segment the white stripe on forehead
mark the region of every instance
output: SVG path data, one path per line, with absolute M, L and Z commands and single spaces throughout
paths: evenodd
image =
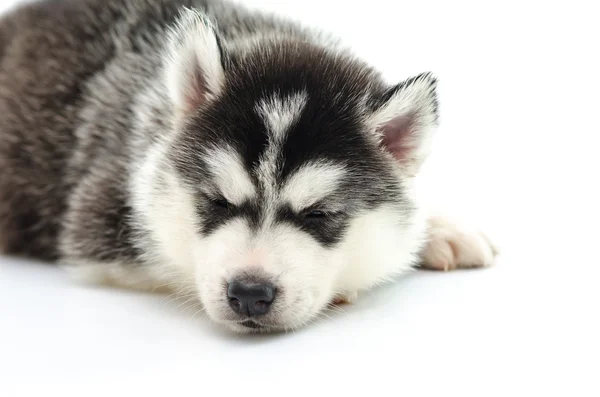
M 264 120 L 270 138 L 279 142 L 284 137 L 288 129 L 291 125 L 300 115 L 307 101 L 308 97 L 307 92 L 299 92 L 284 98 L 276 96 L 260 101 L 257 107 L 257 112 Z
M 256 196 L 256 189 L 247 170 L 243 165 L 241 156 L 232 147 L 225 147 L 223 148 L 212 148 L 207 151 L 205 160 L 213 177 L 213 181 L 227 200 L 235 204 L 239 204 L 245 200 Z
M 275 186 L 277 169 L 279 164 L 278 158 L 280 155 L 282 145 L 289 128 L 297 119 L 301 114 L 302 110 L 306 104 L 308 97 L 307 92 L 299 92 L 286 97 L 274 96 L 259 102 L 256 109 L 257 113 L 263 118 L 267 129 L 268 141 L 268 146 L 261 157 L 258 168 L 258 177 L 267 198 L 267 203 L 271 203 L 275 200 L 276 192 Z
M 323 161 L 309 163 L 301 167 L 295 172 L 292 175 L 285 184 L 281 192 L 281 199 L 285 202 L 289 203 L 294 211 L 301 211 L 315 204 L 338 189 L 343 179 L 346 172 L 345 168 L 341 165 Z

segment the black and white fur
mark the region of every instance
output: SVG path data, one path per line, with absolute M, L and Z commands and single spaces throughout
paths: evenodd
M 354 300 L 358 293 L 419 265 L 439 269 L 491 265 L 495 252 L 485 236 L 424 212 L 413 188 L 421 165 L 427 156 L 437 123 L 436 79 L 428 72 L 389 87 L 378 72 L 330 37 L 282 19 L 217 0 L 47 0 L 18 7 L 0 20 L 0 249 L 6 253 L 58 261 L 79 279 L 147 290 L 164 287 L 195 292 L 211 319 L 239 331 L 291 329 L 307 323 L 332 301 Z M 246 328 L 248 317 L 230 310 L 226 290 L 227 283 L 237 279 L 266 281 L 278 288 L 271 310 Z

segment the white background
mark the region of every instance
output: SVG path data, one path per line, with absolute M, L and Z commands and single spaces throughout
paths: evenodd
M 341 35 L 359 54 L 381 68 L 392 82 L 429 69 L 440 78 L 442 125 L 431 160 L 426 167 L 426 190 L 456 214 L 466 214 L 487 229 L 503 250 L 496 267 L 481 271 L 464 271 L 445 274 L 418 272 L 362 297 L 357 304 L 293 334 L 238 338 L 164 297 L 90 288 L 72 283 L 63 273 L 49 266 L 0 258 L 0 395 L 11 396 L 42 393 L 113 395 L 163 394 L 212 396 L 239 392 L 247 395 L 346 394 L 350 392 L 392 395 L 556 395 L 600 396 L 599 253 L 598 170 L 600 35 L 595 1 L 588 2 L 372 0 L 363 4 L 331 0 L 245 1 L 287 14 Z

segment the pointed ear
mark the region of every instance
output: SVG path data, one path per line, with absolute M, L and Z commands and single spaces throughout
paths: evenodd
M 429 153 L 432 135 L 438 123 L 436 87 L 437 81 L 430 73 L 425 73 L 409 79 L 391 88 L 378 103 L 381 103 L 369 117 L 369 127 L 375 130 L 383 148 L 393 155 L 398 162 L 407 173 L 414 176 Z
M 166 81 L 169 95 L 178 112 L 182 112 L 185 116 L 219 94 L 224 83 L 224 53 L 214 26 L 206 16 L 195 10 L 184 8 L 181 13 L 178 20 L 171 29 L 167 41 L 166 74 Z

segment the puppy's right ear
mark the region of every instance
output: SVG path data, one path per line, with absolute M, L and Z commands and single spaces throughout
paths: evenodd
M 172 28 L 167 39 L 166 78 L 168 93 L 178 113 L 185 115 L 189 114 L 220 93 L 224 83 L 224 53 L 215 29 L 208 17 L 197 11 L 184 8 L 175 24 Z
M 438 123 L 438 106 L 436 90 L 438 80 L 430 73 L 424 73 L 407 80 L 389 89 L 383 99 L 383 103 L 373 112 L 369 119 L 369 125 L 376 133 L 381 143 L 381 147 L 393 156 L 398 163 L 409 175 L 413 176 L 417 173 L 429 152 L 433 135 Z

